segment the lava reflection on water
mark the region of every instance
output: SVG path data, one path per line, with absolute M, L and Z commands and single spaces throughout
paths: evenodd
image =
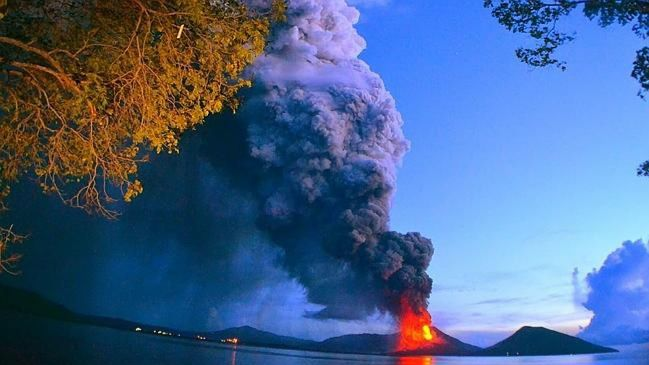
M 400 357 L 398 363 L 396 364 L 401 365 L 435 365 L 437 360 L 433 357 L 427 356 L 425 357 Z

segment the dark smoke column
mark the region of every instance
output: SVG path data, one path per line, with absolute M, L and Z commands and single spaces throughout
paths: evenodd
M 342 0 L 289 0 L 288 21 L 274 32 L 266 53 L 251 69 L 256 87 L 245 96 L 244 105 L 237 118 L 247 126 L 250 155 L 261 166 L 254 179 L 262 209 L 261 224 L 285 252 L 283 266 L 306 288 L 309 301 L 325 306 L 322 310 L 309 315 L 319 318 L 361 319 L 377 310 L 399 315 L 404 299 L 414 308 L 425 310 L 432 283 L 425 271 L 434 252 L 430 240 L 417 233 L 400 234 L 388 230 L 390 204 L 396 185 L 396 170 L 409 145 L 402 132 L 402 119 L 382 81 L 358 56 L 365 47 L 365 42 L 353 28 L 360 14 Z M 250 1 L 255 6 L 263 6 L 263 1 Z

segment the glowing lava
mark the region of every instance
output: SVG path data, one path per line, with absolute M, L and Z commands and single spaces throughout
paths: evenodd
M 399 358 L 398 365 L 435 365 L 437 362 L 435 358 L 433 357 L 421 357 L 417 356 L 419 357 L 401 357 Z
M 425 308 L 414 309 L 407 299 L 401 300 L 400 333 L 400 337 L 397 346 L 397 351 L 410 351 L 425 348 L 429 348 L 442 343 L 442 341 L 432 329 L 432 320 L 430 315 Z

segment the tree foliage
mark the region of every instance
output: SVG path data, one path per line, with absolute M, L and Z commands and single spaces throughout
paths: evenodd
M 25 237 L 17 234 L 13 231 L 13 227 L 5 228 L 0 226 L 0 273 L 5 272 L 15 275 L 19 272 L 15 268 L 22 256 L 19 254 L 11 251 L 11 246 L 22 242 Z
M 128 202 L 142 192 L 143 186 L 137 178 L 138 166 L 147 160 L 150 152 L 177 152 L 179 140 L 183 132 L 201 123 L 206 115 L 238 107 L 237 91 L 251 84 L 242 72 L 263 50 L 271 23 L 283 16 L 283 3 L 277 1 L 269 13 L 254 12 L 235 0 L 117 0 L 113 1 L 81 0 L 9 0 L 0 0 L 0 143 L 0 207 L 4 208 L 11 186 L 22 178 L 28 177 L 36 180 L 44 192 L 58 195 L 66 204 L 111 218 L 118 216 L 110 204 L 121 198 Z M 7 244 L 20 240 L 11 230 L 4 229 L 0 234 L 0 254 L 6 251 Z
M 484 0 L 484 6 L 490 9 L 494 17 L 509 30 L 515 33 L 526 33 L 536 40 L 536 45 L 531 48 L 522 47 L 516 50 L 517 57 L 522 61 L 532 66 L 541 67 L 553 65 L 565 71 L 566 63 L 555 57 L 555 51 L 562 45 L 575 39 L 574 35 L 558 30 L 558 23 L 561 19 L 575 11 L 580 11 L 590 20 L 597 21 L 600 26 L 605 27 L 615 24 L 626 26 L 630 26 L 632 31 L 639 37 L 643 39 L 649 38 L 649 0 Z M 649 46 L 637 50 L 631 74 L 640 84 L 639 96 L 645 98 L 649 92 Z M 641 176 L 649 176 L 649 160 L 639 166 L 637 172 Z

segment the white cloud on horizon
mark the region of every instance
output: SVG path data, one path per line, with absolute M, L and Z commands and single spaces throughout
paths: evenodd
M 649 247 L 641 241 L 632 242 L 628 241 L 608 256 L 601 268 L 590 273 L 586 278 L 590 291 L 584 305 L 588 310 L 592 311 L 594 315 L 589 325 L 580 333 L 581 337 L 591 341 L 607 344 L 641 343 L 649 340 L 649 284 Z

